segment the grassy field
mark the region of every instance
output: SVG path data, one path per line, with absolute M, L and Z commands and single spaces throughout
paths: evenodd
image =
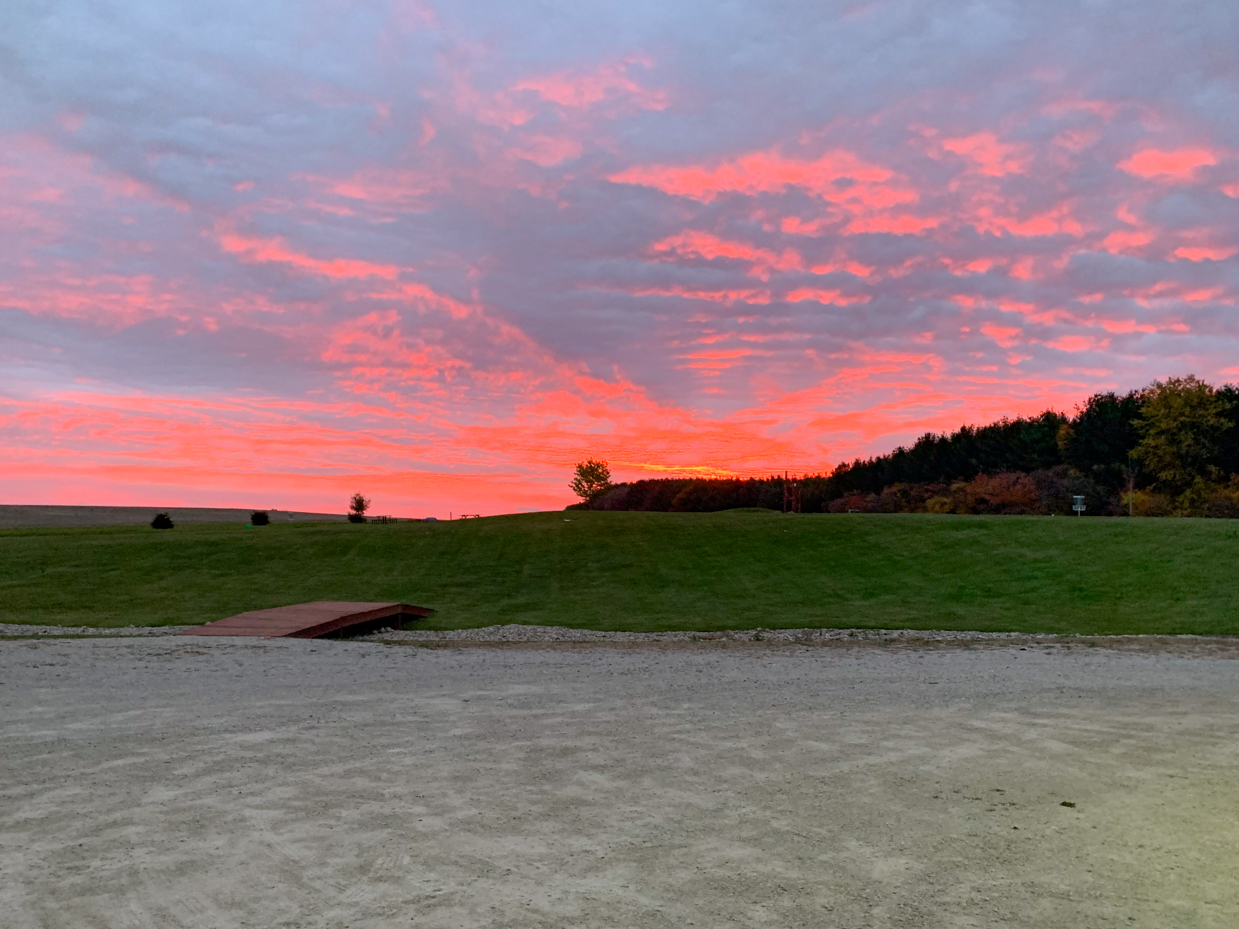
M 1239 525 L 1222 520 L 983 517 L 912 515 L 782 515 L 765 510 L 706 514 L 570 512 L 529 514 L 440 523 L 276 525 L 247 531 L 243 526 L 186 526 L 163 532 L 145 528 L 0 531 L 0 622 L 104 626 L 199 623 L 246 610 L 318 599 L 401 601 L 437 608 L 431 629 L 515 622 L 636 631 L 814 626 L 994 630 L 1094 633 L 1239 633 Z

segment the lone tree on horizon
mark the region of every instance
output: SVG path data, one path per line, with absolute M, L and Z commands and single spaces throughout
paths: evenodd
M 582 501 L 588 503 L 609 489 L 611 485 L 611 475 L 607 461 L 590 458 L 578 463 L 575 467 L 575 476 L 570 483 L 570 487 L 575 494 L 581 497 Z
M 371 501 L 359 492 L 353 495 L 350 500 L 348 518 L 350 522 L 365 522 L 365 512 L 369 508 Z

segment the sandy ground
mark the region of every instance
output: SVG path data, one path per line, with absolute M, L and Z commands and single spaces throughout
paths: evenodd
M 0 528 L 55 528 L 148 525 L 156 513 L 167 511 L 175 524 L 212 523 L 246 523 L 256 508 L 247 509 L 165 507 L 60 506 L 56 505 L 0 505 Z M 345 514 L 327 514 L 267 509 L 272 521 L 346 522 Z
M 1032 645 L 775 647 L 723 643 L 510 645 L 215 639 L 182 638 L 4 640 L 0 645 L 0 908 L 5 927 L 849 927 L 1234 927 L 1239 914 L 1239 662 L 1227 657 Z

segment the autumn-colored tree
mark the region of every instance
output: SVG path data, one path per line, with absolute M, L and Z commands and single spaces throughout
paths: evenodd
M 598 497 L 611 487 L 611 475 L 607 461 L 590 458 L 578 463 L 575 467 L 575 475 L 570 484 L 571 490 L 585 502 L 589 502 Z
M 1199 481 L 1215 480 L 1219 475 L 1216 461 L 1222 436 L 1231 427 L 1226 402 L 1211 385 L 1191 376 L 1156 381 L 1143 392 L 1141 411 L 1135 425 L 1141 438 L 1132 455 L 1146 466 L 1164 490 L 1176 495 L 1183 494 Z

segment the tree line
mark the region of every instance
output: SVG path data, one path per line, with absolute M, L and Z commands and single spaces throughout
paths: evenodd
M 1239 385 L 1213 386 L 1191 375 L 1159 381 L 1125 394 L 1106 392 L 1093 395 L 1070 416 L 1050 410 L 1031 417 L 1005 418 L 985 426 L 966 426 L 947 434 L 928 433 L 888 454 L 841 463 L 831 471 L 796 478 L 802 512 L 915 512 L 1047 515 L 1070 513 L 1074 496 L 1084 496 L 1087 515 L 1173 515 L 1239 518 Z M 711 511 L 741 507 L 783 508 L 786 496 L 783 476 L 745 479 L 654 479 L 612 484 L 606 463 L 591 459 L 580 464 L 572 487 L 583 500 L 575 507 L 602 510 Z

